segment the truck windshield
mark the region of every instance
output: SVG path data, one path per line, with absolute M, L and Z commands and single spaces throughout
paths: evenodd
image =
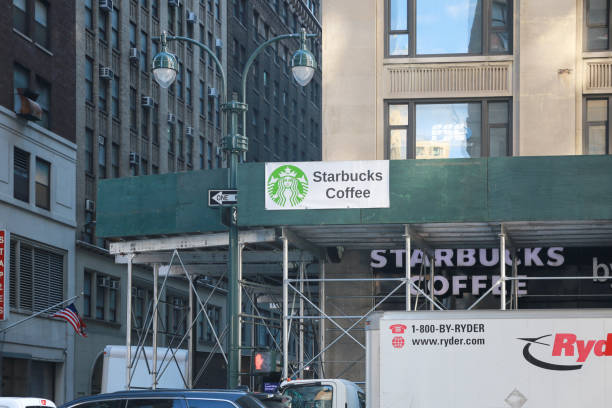
M 289 405 L 290 408 L 332 408 L 332 404 L 333 390 L 331 385 L 296 385 L 289 387 L 283 391 L 283 395 L 290 398 Z

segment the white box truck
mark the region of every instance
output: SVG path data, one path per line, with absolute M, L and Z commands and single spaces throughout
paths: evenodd
M 578 310 L 462 311 L 421 312 L 387 312 L 374 314 L 367 320 L 366 335 L 366 408 L 547 408 L 591 408 L 612 407 L 612 310 Z M 356 405 L 337 405 L 335 400 L 356 401 L 355 397 L 333 394 L 337 390 L 332 387 L 332 401 L 324 404 L 330 408 L 360 408 Z M 334 380 L 308 380 L 322 383 Z
M 157 347 L 157 354 L 158 378 L 157 389 L 181 389 L 186 388 L 185 382 L 187 378 L 187 365 L 188 351 L 183 349 L 174 350 L 176 352 L 173 359 L 173 351 L 162 347 Z M 104 350 L 101 389 L 101 393 L 105 393 L 126 390 L 126 346 L 116 345 L 107 345 Z M 144 354 L 141 349 L 133 369 L 132 379 L 130 385 L 131 389 L 150 389 L 152 385 L 153 347 L 144 347 Z M 133 360 L 139 347 L 132 346 L 131 351 L 131 356 Z

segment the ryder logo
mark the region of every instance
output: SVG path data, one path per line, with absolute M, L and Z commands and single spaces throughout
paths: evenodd
M 570 333 L 559 333 L 554 335 L 554 339 L 550 356 L 550 361 L 544 361 L 535 357 L 531 351 L 531 346 L 541 346 L 552 347 L 545 339 L 552 336 L 551 334 L 542 336 L 535 338 L 517 338 L 527 343 L 523 349 L 523 357 L 530 363 L 540 368 L 550 370 L 563 371 L 576 370 L 581 369 L 583 365 L 592 354 L 596 357 L 612 356 L 612 333 L 608 333 L 606 339 L 590 339 L 586 340 L 580 339 L 574 334 Z M 571 357 L 575 358 L 575 362 L 581 364 L 559 364 L 555 363 L 555 357 Z

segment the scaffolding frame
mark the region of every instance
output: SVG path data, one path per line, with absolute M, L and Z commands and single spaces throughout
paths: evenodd
M 343 338 L 349 338 L 365 351 L 365 345 L 352 334 L 357 327 L 400 289 L 405 288 L 405 311 L 417 310 L 421 296 L 431 311 L 447 309 L 435 296 L 436 248 L 499 248 L 499 278 L 467 308 L 472 310 L 499 287 L 500 295 L 499 310 L 518 309 L 518 280 L 594 279 L 590 276 L 518 277 L 517 249 L 538 246 L 612 246 L 612 222 L 579 222 L 469 223 L 419 225 L 399 224 L 384 226 L 344 226 L 345 230 L 330 230 L 328 226 L 266 228 L 239 231 L 240 252 L 239 275 L 240 293 L 249 303 L 252 313 L 240 310 L 241 323 L 263 326 L 282 353 L 282 379 L 300 377 L 314 365 L 319 378 L 325 377 L 326 352 Z M 225 277 L 224 250 L 211 252 L 211 248 L 225 248 L 228 244 L 228 233 L 212 233 L 179 237 L 154 238 L 112 243 L 110 252 L 116 256 L 116 262 L 127 264 L 128 284 L 126 346 L 126 389 L 130 388 L 132 371 L 141 346 L 140 339 L 135 357 L 131 357 L 131 305 L 132 267 L 135 262 L 153 265 L 155 302 L 149 324 L 152 328 L 154 355 L 151 388 L 155 388 L 162 372 L 157 373 L 157 324 L 161 294 L 157 291 L 159 270 L 165 275 L 162 289 L 169 276 L 183 276 L 189 283 L 190 311 L 188 327 L 178 346 L 188 338 L 189 360 L 186 387 L 193 388 L 193 327 L 199 313 L 205 313 L 209 327 L 215 329 L 204 311 L 212 292 L 205 303 L 198 297 L 195 275 L 217 276 L 218 280 L 212 288 L 215 292 Z M 330 262 L 326 248 L 334 244 L 352 249 L 386 249 L 402 247 L 405 252 L 404 276 L 399 278 L 328 278 L 325 267 Z M 395 282 L 392 289 L 363 314 L 355 315 L 344 314 L 332 315 L 327 311 L 326 284 L 336 282 L 386 282 Z M 273 319 L 262 315 L 255 298 L 256 292 L 282 304 L 280 345 L 274 334 Z M 277 301 L 279 285 L 267 284 L 246 279 L 244 275 L 277 278 L 280 274 L 281 303 Z M 411 256 L 413 248 L 423 252 L 419 275 L 413 275 Z M 315 344 L 310 354 L 305 351 L 305 327 L 311 328 Z M 219 336 L 215 331 L 215 346 L 210 355 L 218 349 L 225 358 L 222 341 L 227 333 L 226 327 Z M 292 336 L 298 340 L 295 362 L 290 370 L 289 346 Z M 339 330 L 341 334 L 329 339 L 326 330 L 328 324 Z M 308 266 L 317 265 L 316 278 L 309 276 Z M 194 320 L 194 300 L 200 308 Z M 202 374 L 208 362 L 199 369 L 196 379 Z M 170 252 L 170 264 L 164 264 Z M 251 348 L 255 348 L 252 330 Z M 314 296 L 310 285 L 317 287 Z M 342 321 L 353 320 L 343 327 Z M 176 255 L 179 264 L 172 264 Z M 512 274 L 506 274 L 509 265 Z M 510 254 L 508 263 L 506 249 Z M 294 276 L 290 278 L 290 268 Z

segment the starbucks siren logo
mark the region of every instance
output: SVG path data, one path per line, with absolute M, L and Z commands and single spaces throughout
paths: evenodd
M 284 207 L 288 204 L 292 207 L 294 207 L 304 200 L 308 192 L 308 179 L 301 169 L 292 165 L 284 165 L 273 171 L 267 182 L 267 192 L 270 198 L 279 206 Z

